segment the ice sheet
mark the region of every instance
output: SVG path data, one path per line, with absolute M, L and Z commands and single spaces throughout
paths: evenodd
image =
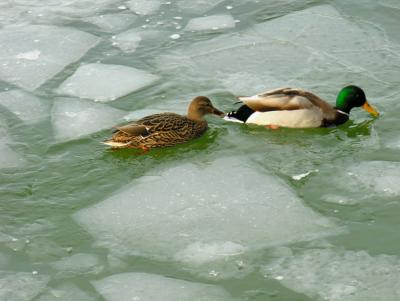
M 126 273 L 114 275 L 97 281 L 92 281 L 97 291 L 108 301 L 130 301 L 134 300 L 149 301 L 221 301 L 235 300 L 224 290 L 216 286 L 212 285 L 186 281 L 152 274 L 140 273 Z
M 28 90 L 34 90 L 61 71 L 68 65 L 78 60 L 91 48 L 96 45 L 99 39 L 92 35 L 72 28 L 40 25 L 31 25 L 23 27 L 11 27 L 0 30 L 0 48 L 0 80 L 11 83 Z
M 13 145 L 13 142 L 8 136 L 5 130 L 0 123 L 0 169 L 3 168 L 13 168 L 18 167 L 22 165 L 27 161 L 24 159 L 15 151 L 8 145 Z
M 235 22 L 232 16 L 230 15 L 211 15 L 213 16 L 202 17 L 191 19 L 188 23 L 185 28 L 186 31 L 202 31 L 217 30 L 233 28 L 235 27 Z
M 39 98 L 31 94 L 25 92 L 21 90 L 10 90 L 12 91 L 0 92 L 0 106 L 2 106 L 14 114 L 20 119 L 28 124 L 39 122 L 45 119 L 49 114 L 49 107 L 42 102 Z
M 392 66 L 400 63 L 400 57 L 394 49 L 399 49 L 398 45 L 387 40 L 383 32 L 376 27 L 366 23 L 351 21 L 345 18 L 329 5 L 313 7 L 260 23 L 245 31 L 221 35 L 206 41 L 198 42 L 188 46 L 183 46 L 157 59 L 158 66 L 169 74 L 176 76 L 182 74 L 181 80 L 192 84 L 189 79 L 194 78 L 197 86 L 202 82 L 224 88 L 238 95 L 246 95 L 282 86 L 295 86 L 325 90 L 330 93 L 333 101 L 340 88 L 350 83 L 355 83 L 367 89 L 367 95 L 385 93 L 395 75 Z
M 44 275 L 33 275 L 32 273 L 24 272 L 0 271 L 0 300 L 9 301 L 25 301 L 32 300 L 36 296 L 42 291 L 44 290 L 49 280 L 49 277 Z
M 126 113 L 120 110 L 112 108 L 106 105 L 82 100 L 64 98 L 60 98 L 55 101 L 52 109 L 51 118 L 55 139 L 61 141 L 76 139 L 99 131 L 114 126 L 120 122 Z
M 93 63 L 80 66 L 75 73 L 61 84 L 57 91 L 59 94 L 65 94 L 82 98 L 87 98 L 103 102 L 111 101 L 143 88 L 155 82 L 159 77 L 146 71 L 127 66 L 107 64 Z
M 394 301 L 399 299 L 400 295 L 400 261 L 398 257 L 385 255 L 370 256 L 366 251 L 353 251 L 322 249 L 311 249 L 295 255 L 279 259 L 267 265 L 262 273 L 269 278 L 279 280 L 281 284 L 291 289 L 304 294 L 316 300 L 327 301 L 367 301 L 386 300 Z
M 114 14 L 105 14 L 97 16 L 90 17 L 85 19 L 85 21 L 89 22 L 97 26 L 105 31 L 116 33 L 121 31 L 127 28 L 136 21 L 137 17 L 134 14 L 118 13 Z
M 57 275 L 60 277 L 70 277 L 80 275 L 80 276 L 89 274 L 90 275 L 94 275 L 99 273 L 103 270 L 103 266 L 101 266 L 98 258 L 96 255 L 83 253 L 78 253 L 80 254 L 75 254 L 71 256 L 62 258 L 58 261 L 52 263 L 51 265 L 54 269 L 58 271 Z
M 158 10 L 161 5 L 161 1 L 159 0 L 132 0 L 125 3 L 129 7 L 129 9 L 137 14 L 142 15 L 147 15 L 154 14 Z
M 193 2 L 195 1 L 187 0 L 177 0 L 176 4 L 183 12 L 192 14 L 201 15 L 210 10 L 214 7 L 223 2 L 225 0 L 200 0 Z
M 138 255 L 154 258 L 181 261 L 191 269 L 203 275 L 208 274 L 212 275 L 214 262 L 226 261 L 230 275 L 233 269 L 241 273 L 240 261 L 245 250 L 253 251 L 262 248 L 307 240 L 338 232 L 337 225 L 304 206 L 299 198 L 282 182 L 270 175 L 247 166 L 244 161 L 234 157 L 227 159 L 220 159 L 203 167 L 192 164 L 184 164 L 164 170 L 159 176 L 145 176 L 133 182 L 120 191 L 96 205 L 77 212 L 73 218 L 94 236 L 98 244 L 120 255 Z M 224 277 L 225 266 L 223 271 L 215 271 L 219 276 Z M 210 263 L 199 267 L 197 262 Z
M 63 284 L 56 287 L 48 290 L 48 292 L 44 294 L 39 296 L 35 301 L 96 301 L 96 298 L 91 296 L 75 285 L 70 283 L 66 283 L 68 284 Z

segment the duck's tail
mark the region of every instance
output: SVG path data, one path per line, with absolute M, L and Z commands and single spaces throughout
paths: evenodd
M 237 111 L 232 111 L 227 114 L 224 118 L 224 120 L 230 121 L 232 122 L 245 123 L 247 120 L 255 111 L 246 105 L 242 105 Z

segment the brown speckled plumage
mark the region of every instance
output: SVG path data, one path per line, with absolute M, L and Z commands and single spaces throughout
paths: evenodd
M 202 95 L 193 99 L 189 107 L 187 116 L 179 115 L 175 113 L 160 113 L 147 116 L 133 123 L 121 127 L 117 127 L 116 131 L 110 140 L 104 143 L 115 148 L 138 148 L 146 150 L 151 148 L 172 146 L 178 144 L 183 143 L 200 136 L 207 130 L 207 122 L 202 116 L 209 114 L 223 115 L 223 113 L 213 107 L 210 100 Z

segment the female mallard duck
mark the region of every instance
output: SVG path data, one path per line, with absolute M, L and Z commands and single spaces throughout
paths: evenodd
M 203 96 L 198 96 L 192 100 L 189 106 L 187 116 L 184 116 L 173 113 L 160 113 L 147 116 L 135 122 L 124 126 L 118 127 L 110 140 L 103 143 L 114 148 L 139 148 L 146 151 L 152 148 L 172 146 L 178 144 L 183 143 L 200 136 L 207 130 L 207 122 L 203 117 L 207 114 L 213 114 L 222 116 L 226 115 L 214 107 L 209 99 Z
M 363 90 L 356 86 L 347 86 L 340 91 L 337 97 L 336 106 L 333 107 L 325 101 L 312 93 L 300 89 L 284 88 L 269 91 L 250 97 L 238 97 L 244 104 L 236 111 L 232 111 L 225 116 L 224 120 L 253 124 L 263 125 L 273 129 L 281 127 L 298 128 L 307 128 L 326 127 L 343 124 L 348 120 L 351 109 L 355 107 L 361 107 L 374 116 L 379 116 L 378 111 L 367 103 L 365 94 Z

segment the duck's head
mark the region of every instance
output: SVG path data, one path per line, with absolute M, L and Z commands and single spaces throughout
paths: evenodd
M 336 108 L 344 112 L 349 113 L 352 108 L 357 107 L 361 107 L 375 117 L 379 115 L 379 112 L 373 107 L 369 104 L 366 98 L 364 91 L 360 88 L 351 84 L 350 86 L 344 87 L 339 93 L 337 97 L 336 104 Z
M 204 96 L 196 96 L 191 102 L 188 109 L 188 118 L 195 120 L 197 120 L 202 119 L 204 115 L 209 114 L 214 114 L 219 116 L 223 116 L 226 114 L 225 113 L 215 108 L 212 104 L 209 98 L 208 98 Z

